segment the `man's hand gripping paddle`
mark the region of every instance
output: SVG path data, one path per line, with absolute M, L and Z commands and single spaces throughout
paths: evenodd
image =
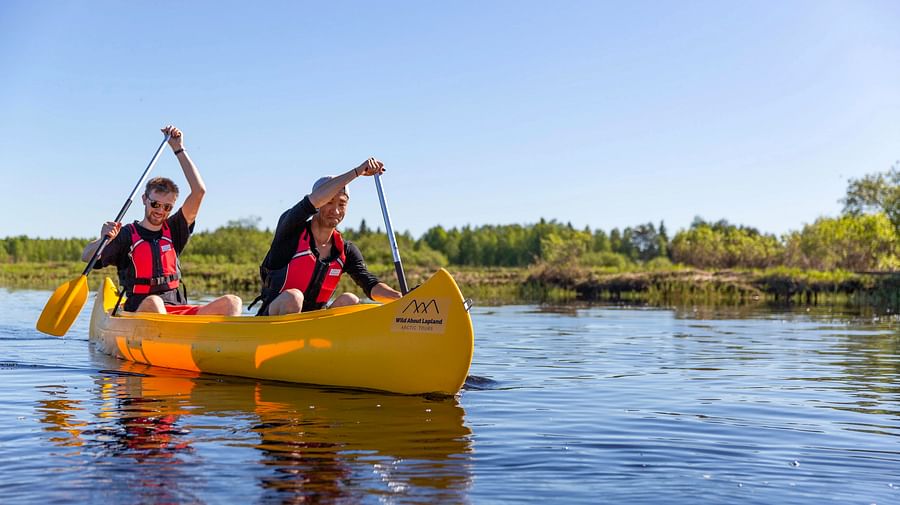
M 77 278 L 58 287 L 47 302 L 36 324 L 36 329 L 44 333 L 55 336 L 64 336 L 79 314 L 85 303 L 88 295 L 87 277 L 108 241 L 109 236 L 103 236 L 83 273 Z M 145 181 L 169 139 L 169 135 L 166 135 L 140 179 L 116 217 L 115 222 L 120 222 L 130 206 L 136 194 Z

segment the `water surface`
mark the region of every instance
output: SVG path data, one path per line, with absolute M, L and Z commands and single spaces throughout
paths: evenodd
M 246 379 L 195 374 L 125 363 L 92 351 L 87 341 L 88 306 L 64 340 L 42 335 L 32 328 L 50 292 L 0 290 L 0 480 L 4 503 L 666 503 L 900 503 L 900 326 L 895 318 L 851 315 L 825 310 L 696 309 L 676 310 L 605 307 L 544 308 L 535 306 L 475 307 L 476 351 L 466 388 L 455 398 L 440 399 L 310 387 Z

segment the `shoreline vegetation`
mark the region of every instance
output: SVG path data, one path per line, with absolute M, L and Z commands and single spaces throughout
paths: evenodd
M 900 273 L 858 273 L 842 271 L 824 272 L 782 268 L 755 270 L 730 269 L 713 271 L 682 267 L 650 271 L 629 271 L 615 272 L 608 269 L 566 268 L 550 265 L 538 265 L 531 267 L 447 267 L 458 283 L 464 295 L 473 299 L 477 305 L 532 303 L 605 302 L 664 306 L 703 305 L 850 305 L 868 307 L 891 313 L 900 312 Z M 258 294 L 258 266 L 254 264 L 186 264 L 184 282 L 192 299 L 201 294 L 237 293 L 248 303 Z M 67 262 L 0 264 L 0 287 L 50 290 L 80 275 L 85 263 Z M 416 286 L 433 273 L 435 269 L 419 266 L 405 267 L 409 286 Z M 93 292 L 105 276 L 116 280 L 115 268 L 105 268 L 88 275 L 88 284 Z M 371 271 L 391 284 L 396 284 L 393 265 L 370 265 Z M 351 292 L 360 290 L 346 277 L 337 289 Z
M 464 295 L 473 299 L 477 305 L 532 303 L 606 302 L 663 306 L 704 305 L 853 305 L 873 308 L 890 313 L 900 312 L 900 273 L 857 273 L 842 271 L 825 272 L 780 268 L 757 270 L 730 269 L 710 271 L 684 267 L 661 270 L 612 272 L 607 269 L 575 269 L 549 265 L 529 267 L 447 267 L 458 283 Z M 239 294 L 248 304 L 258 293 L 258 266 L 254 264 L 186 264 L 184 282 L 192 298 L 199 294 L 221 294 L 227 292 Z M 0 264 L 0 287 L 50 290 L 78 276 L 85 266 L 79 262 L 25 263 Z M 415 286 L 427 279 L 435 270 L 420 266 L 406 267 L 409 286 Z M 88 278 L 90 289 L 95 291 L 105 276 L 116 279 L 115 268 L 105 268 L 92 273 Z M 396 284 L 393 265 L 369 265 L 373 273 L 392 284 Z M 360 291 L 349 279 L 342 279 L 339 291 Z
M 841 216 L 823 218 L 780 236 L 721 220 L 714 222 L 697 217 L 691 225 L 670 237 L 663 222 L 609 230 L 579 228 L 553 220 L 526 225 L 486 225 L 447 229 L 435 225 L 416 240 L 408 231 L 396 236 L 410 286 L 415 286 L 440 267 L 448 268 L 465 294 L 479 304 L 587 301 L 641 303 L 661 305 L 782 303 L 819 304 L 853 304 L 896 313 L 900 308 L 900 164 L 887 171 L 849 180 Z M 258 266 L 271 244 L 272 231 L 259 229 L 259 218 L 248 216 L 214 230 L 195 233 L 180 258 L 189 292 L 210 294 L 237 293 L 249 302 L 258 294 Z M 43 239 L 22 236 L 0 239 L 0 286 L 51 289 L 78 276 L 85 265 L 78 260 L 89 238 Z M 341 233 L 362 250 L 371 271 L 390 284 L 396 284 L 389 241 L 380 228 L 370 229 L 364 218 L 357 228 L 343 227 Z M 93 290 L 105 276 L 116 277 L 112 268 L 87 277 Z M 359 292 L 349 279 L 343 278 L 339 290 Z

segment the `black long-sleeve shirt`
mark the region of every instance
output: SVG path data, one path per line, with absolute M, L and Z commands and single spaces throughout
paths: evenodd
M 270 270 L 276 270 L 286 267 L 296 252 L 300 236 L 304 229 L 309 229 L 311 225 L 310 218 L 316 214 L 317 210 L 306 196 L 298 203 L 280 216 L 269 251 L 261 265 Z M 345 263 L 342 272 L 350 275 L 354 282 L 363 289 L 366 295 L 371 297 L 371 289 L 381 281 L 368 270 L 360 250 L 352 242 L 344 240 Z M 333 247 L 331 257 L 321 258 L 314 241 L 310 241 L 311 250 L 318 261 L 328 264 L 340 255 L 340 251 Z M 318 308 L 313 306 L 315 297 L 307 296 L 311 293 L 304 293 L 304 311 L 308 310 L 307 303 L 310 309 Z

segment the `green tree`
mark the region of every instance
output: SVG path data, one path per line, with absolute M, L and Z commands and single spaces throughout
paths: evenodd
M 756 228 L 733 225 L 724 220 L 713 223 L 696 217 L 690 229 L 679 231 L 672 240 L 671 245 L 672 261 L 702 268 L 764 268 L 780 264 L 784 251 L 783 244 L 773 235 L 760 233 Z
M 659 235 L 653 223 L 645 223 L 637 226 L 632 232 L 630 238 L 631 245 L 630 250 L 635 255 L 635 259 L 645 262 L 657 257 L 661 255 L 660 239 Z
M 593 233 L 593 252 L 611 252 L 610 240 L 609 236 L 602 230 L 598 229 Z
M 659 256 L 664 257 L 669 257 L 670 251 L 669 242 L 670 242 L 667 231 L 663 221 L 660 221 L 657 237 L 659 253 Z
M 856 271 L 885 270 L 892 270 L 900 267 L 900 247 L 896 231 L 884 213 L 855 215 L 849 214 L 836 218 L 821 218 L 806 226 L 799 232 L 790 233 L 786 238 L 787 246 L 786 261 L 788 265 L 809 269 L 827 270 L 840 269 Z
M 844 204 L 845 214 L 858 215 L 867 212 L 883 212 L 891 222 L 898 236 L 900 236 L 900 162 L 893 165 L 888 172 L 869 174 L 859 179 L 849 179 L 846 196 L 840 201 Z
M 620 251 L 622 243 L 622 234 L 618 228 L 614 228 L 610 231 L 609 238 L 609 245 L 610 251 L 618 253 Z

